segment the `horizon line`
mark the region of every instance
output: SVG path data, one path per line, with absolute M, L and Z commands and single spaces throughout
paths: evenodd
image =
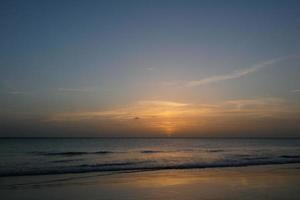
M 187 136 L 183 137 L 161 136 L 138 136 L 140 137 L 134 136 L 125 136 L 127 137 L 113 136 L 106 137 L 104 136 L 88 136 L 84 137 L 80 136 L 61 136 L 63 137 L 57 136 L 38 136 L 40 137 L 32 136 L 5 136 L 1 136 L 0 139 L 300 139 L 300 136 L 283 136 L 285 137 L 279 136 L 255 136 L 251 137 L 247 136 L 243 137 L 244 136 L 217 136 L 213 137 L 207 136 Z

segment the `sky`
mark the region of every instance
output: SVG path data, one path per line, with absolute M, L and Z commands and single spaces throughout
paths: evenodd
M 95 1 L 91 0 L 57 1 L 26 1 L 2 0 L 0 6 L 0 137 L 144 137 L 300 137 L 300 1 L 217 1 L 166 0 L 160 1 Z

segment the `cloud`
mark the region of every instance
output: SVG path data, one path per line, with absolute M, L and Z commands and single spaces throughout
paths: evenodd
M 287 55 L 289 56 L 284 56 L 273 59 L 257 64 L 245 69 L 241 70 L 234 71 L 231 73 L 226 74 L 218 75 L 211 76 L 200 80 L 195 80 L 186 82 L 185 85 L 186 87 L 190 87 L 199 86 L 207 84 L 219 82 L 234 79 L 239 78 L 255 72 L 261 69 L 279 62 L 296 57 L 299 57 L 300 54 L 298 52 L 297 54 Z
M 285 131 L 287 126 L 293 126 L 297 131 L 300 127 L 298 122 L 300 118 L 299 107 L 290 105 L 282 99 L 270 97 L 260 97 L 262 98 L 244 99 L 238 99 L 221 102 L 214 104 L 193 104 L 169 101 L 140 101 L 131 105 L 105 110 L 86 112 L 80 112 L 58 113 L 48 116 L 42 120 L 45 124 L 72 127 L 90 127 L 95 128 L 100 132 L 109 132 L 113 130 L 119 133 L 126 132 L 142 134 L 146 133 L 173 134 L 184 134 L 193 132 L 197 135 L 203 133 L 203 134 L 216 133 L 233 133 L 232 131 L 239 133 L 252 130 L 257 131 L 261 131 L 267 129 L 273 131 L 280 127 Z
M 269 97 L 266 97 L 262 98 L 247 99 L 231 100 L 224 102 L 229 105 L 234 105 L 238 107 L 239 108 L 247 106 L 266 106 L 279 105 L 284 103 L 284 100 L 280 98 Z
M 290 91 L 293 93 L 300 93 L 300 89 L 296 89 L 294 90 Z
M 231 114 L 245 116 L 258 118 L 267 117 L 284 117 L 286 114 L 290 114 L 295 113 L 291 108 L 286 105 L 284 100 L 280 98 L 268 97 L 263 97 L 265 98 L 243 99 L 233 100 L 227 101 L 222 105 L 223 111 L 227 114 Z
M 72 121 L 96 119 L 124 120 L 131 119 L 137 117 L 150 118 L 154 116 L 160 116 L 169 115 L 172 113 L 177 112 L 181 109 L 185 109 L 189 104 L 182 103 L 170 101 L 153 101 L 138 101 L 133 105 L 125 106 L 109 110 L 97 111 L 86 112 L 64 113 L 60 113 L 49 117 L 44 121 Z
M 170 101 L 139 101 L 138 103 L 142 105 L 147 105 L 162 106 L 176 107 L 180 107 L 189 105 L 190 104 L 176 102 Z
M 91 89 L 83 88 L 58 88 L 58 91 L 61 92 L 87 92 L 91 91 Z
M 246 99 L 240 99 L 227 101 L 216 104 L 192 104 L 169 101 L 139 101 L 132 105 L 107 110 L 87 112 L 59 113 L 49 117 L 45 120 L 49 122 L 90 120 L 101 119 L 123 121 L 129 120 L 135 118 L 152 120 L 154 118 L 184 119 L 195 118 L 199 118 L 203 119 L 211 117 L 230 117 L 234 116 L 261 117 L 283 117 L 287 114 L 295 113 L 295 108 L 287 107 L 283 99 L 270 97 L 260 97 L 262 98 Z
M 8 92 L 8 94 L 13 95 L 22 95 L 26 94 L 26 92 L 18 91 L 12 91 Z

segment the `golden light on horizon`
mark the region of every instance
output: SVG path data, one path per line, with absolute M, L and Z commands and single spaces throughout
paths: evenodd
M 172 121 L 169 119 L 162 119 L 160 120 L 151 126 L 153 126 L 153 128 L 156 128 L 160 130 L 164 133 L 169 136 L 173 134 L 177 130 L 177 126 L 176 122 Z
M 239 132 L 244 129 L 253 130 L 257 127 L 268 129 L 272 125 L 271 121 L 279 118 L 283 119 L 288 115 L 293 115 L 296 109 L 291 107 L 284 107 L 282 100 L 271 98 L 260 98 L 256 99 L 247 99 L 226 101 L 216 104 L 191 104 L 168 101 L 140 101 L 132 105 L 111 109 L 101 111 L 91 112 L 63 113 L 54 115 L 46 119 L 45 122 L 50 123 L 71 125 L 67 123 L 72 123 L 76 125 L 80 124 L 92 127 L 102 132 L 112 130 L 116 132 L 123 131 L 133 132 L 137 134 L 142 134 L 141 136 L 154 133 L 158 135 L 165 135 L 169 136 L 182 135 L 189 133 L 200 135 L 203 133 L 209 135 L 223 131 L 233 132 L 235 131 Z M 257 122 L 261 119 L 261 123 Z

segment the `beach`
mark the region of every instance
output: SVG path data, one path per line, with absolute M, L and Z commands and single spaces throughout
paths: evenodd
M 8 200 L 25 199 L 31 200 L 38 199 L 52 200 L 69 199 L 77 200 L 78 199 L 90 200 L 95 199 L 108 199 L 112 200 L 123 199 L 155 199 L 159 200 L 166 199 L 173 199 L 188 200 L 193 199 L 214 200 L 241 199 L 245 200 L 252 199 L 260 200 L 267 199 L 277 200 L 282 199 L 298 200 L 300 197 L 300 164 L 285 164 L 283 165 L 270 165 L 243 167 L 234 167 L 201 169 L 179 170 L 130 171 L 124 172 L 104 172 L 76 174 L 51 175 L 31 176 L 0 177 L 0 190 L 1 196 Z
M 300 199 L 300 139 L 185 139 L 181 138 L 173 139 L 143 138 L 127 139 L 123 138 L 115 139 L 94 138 L 52 139 L 0 139 L 0 153 L 1 157 L 0 170 L 0 189 L 1 199 L 10 200 L 72 200 L 92 200 L 97 199 L 102 200 L 138 200 L 142 199 L 151 200 L 166 200 L 170 199 L 187 200 L 230 200 L 234 199 L 251 200 L 276 200 L 287 199 L 296 200 Z
M 112 1 L 78 0 L 0 0 L 0 7 L 0 127 L 0 200 L 300 200 L 300 0 L 266 1 L 150 0 L 116 0 Z

